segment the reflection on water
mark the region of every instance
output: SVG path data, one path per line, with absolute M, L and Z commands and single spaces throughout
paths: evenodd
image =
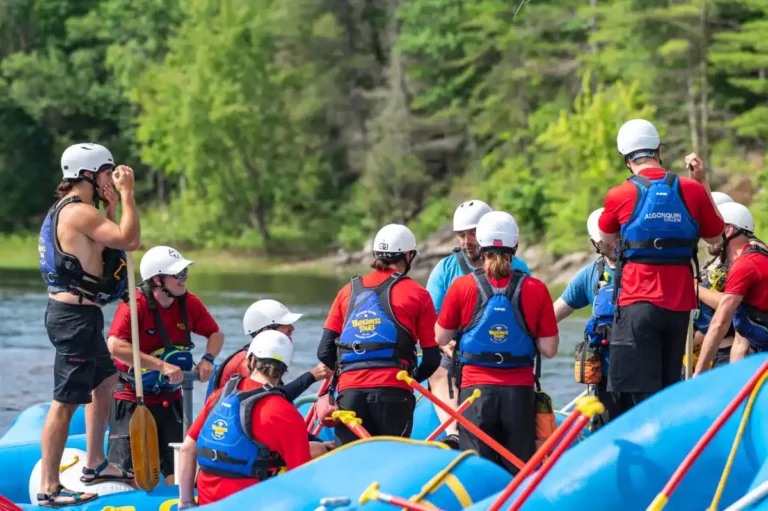
M 299 275 L 264 275 L 252 273 L 196 274 L 192 270 L 188 284 L 189 289 L 203 300 L 225 334 L 225 343 L 220 360 L 249 341 L 242 330 L 242 317 L 248 305 L 259 299 L 270 298 L 283 302 L 293 311 L 305 314 L 297 324 L 293 337 L 297 351 L 287 379 L 294 378 L 317 363 L 315 352 L 329 308 L 339 288 L 346 282 L 346 278 Z M 0 270 L 0 322 L 4 334 L 0 339 L 3 367 L 0 374 L 0 435 L 4 432 L 19 412 L 32 404 L 50 401 L 53 387 L 53 365 L 54 352 L 46 333 L 43 320 L 47 297 L 42 279 L 36 270 Z M 557 358 L 543 361 L 543 389 L 550 393 L 558 406 L 563 406 L 585 388 L 575 383 L 573 373 L 573 348 L 582 336 L 583 320 L 575 319 L 561 322 L 561 349 Z M 195 410 L 201 407 L 205 392 L 204 385 L 197 385 L 195 393 Z M 194 338 L 196 360 L 205 352 L 205 339 Z M 109 329 L 116 305 L 104 306 L 105 324 Z

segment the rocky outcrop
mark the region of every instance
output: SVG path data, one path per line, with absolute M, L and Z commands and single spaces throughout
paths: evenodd
M 534 276 L 551 285 L 566 284 L 581 267 L 594 258 L 594 254 L 586 251 L 572 253 L 556 259 L 541 245 L 535 245 L 525 246 L 521 245 L 518 255 L 530 268 Z M 458 246 L 455 234 L 448 224 L 427 238 L 417 246 L 418 256 L 414 262 L 410 275 L 419 280 L 426 280 L 430 272 L 441 259 L 451 254 L 454 247 Z M 371 260 L 372 246 L 372 240 L 368 240 L 360 251 L 350 252 L 340 249 L 337 254 L 335 261 L 336 265 L 344 266 L 351 265 L 360 266 L 365 265 Z

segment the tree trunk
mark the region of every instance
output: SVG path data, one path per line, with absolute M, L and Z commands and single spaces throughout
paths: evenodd
M 700 142 L 698 130 L 697 116 L 698 110 L 697 105 L 696 82 L 696 77 L 694 73 L 693 56 L 693 40 L 687 52 L 686 80 L 687 88 L 687 101 L 688 119 L 689 127 L 693 148 L 693 152 L 699 153 L 700 149 Z
M 700 155 L 705 161 L 709 161 L 708 122 L 708 94 L 709 90 L 708 73 L 708 43 L 707 20 L 707 10 L 706 5 L 701 7 L 700 18 L 701 39 L 699 61 L 701 86 L 700 95 L 700 123 L 701 145 L 701 151 Z

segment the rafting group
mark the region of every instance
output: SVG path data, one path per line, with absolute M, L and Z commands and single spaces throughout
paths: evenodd
M 520 231 L 513 215 L 472 199 L 457 206 L 452 222 L 459 246 L 433 269 L 425 288 L 407 276 L 418 250 L 415 235 L 404 225 L 388 224 L 373 239 L 371 273 L 355 277 L 339 291 L 329 311 L 317 349 L 317 366 L 290 382 L 282 381 L 295 353 L 291 336 L 301 316 L 275 300 L 259 300 L 244 311 L 243 328 L 247 343 L 216 365 L 225 337 L 207 308 L 187 287 L 192 262 L 167 245 L 150 248 L 140 260 L 141 283 L 131 291 L 132 252 L 139 248 L 141 235 L 131 167 L 116 164 L 109 149 L 94 143 L 74 144 L 60 158 L 63 177 L 39 235 L 39 263 L 49 293 L 44 325 L 55 350 L 53 399 L 42 432 L 42 472 L 37 505 L 55 508 L 86 503 L 99 495 L 66 488 L 59 482 L 59 467 L 74 411 L 85 404 L 87 453 L 81 481 L 85 486 L 113 480 L 135 485 L 130 422 L 137 409 L 146 406 L 156 425 L 160 469 L 167 484 L 179 484 L 179 510 L 214 502 L 358 439 L 351 428 L 335 419 L 334 411 L 351 411 L 372 436 L 410 437 L 416 400 L 409 381 L 427 382 L 431 392 L 452 410 L 480 391 L 462 416 L 520 459 L 527 461 L 555 428 L 551 402 L 539 382 L 541 358 L 554 358 L 559 348 L 558 323 L 578 309 L 593 307 L 574 361 L 576 381 L 590 385 L 605 408 L 590 427 L 596 431 L 645 399 L 685 377 L 684 352 L 694 318 L 695 375 L 768 348 L 768 249 L 754 234 L 754 221 L 748 209 L 709 187 L 704 162 L 694 153 L 684 158 L 691 177 L 681 177 L 663 168 L 658 130 L 647 120 L 633 119 L 619 129 L 616 145 L 631 176 L 607 192 L 603 206 L 587 218 L 587 233 L 598 257 L 578 272 L 554 304 L 546 285 L 531 275 L 526 263 L 517 256 Z M 186 433 L 182 430 L 180 385 L 185 371 L 194 370 L 215 389 Z M 316 406 L 317 416 L 334 431 L 334 442 L 324 442 L 308 433 L 305 420 L 291 403 L 317 381 L 326 381 Z M 518 469 L 462 424 L 451 423 L 441 441 L 455 449 L 475 451 L 515 474 Z M 191 333 L 207 339 L 204 356 L 194 361 Z M 102 306 L 119 302 L 105 339 Z M 713 258 L 700 269 L 697 256 L 700 238 Z M 182 443 L 176 467 L 171 443 Z M 448 421 L 449 413 L 437 406 L 440 421 Z M 114 213 L 119 202 L 122 208 L 119 223 Z

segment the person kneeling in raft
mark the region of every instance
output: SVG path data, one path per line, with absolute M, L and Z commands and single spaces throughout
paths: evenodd
M 250 377 L 233 376 L 224 388 L 218 390 L 209 397 L 202 412 L 189 429 L 180 452 L 178 481 L 180 496 L 179 510 L 195 506 L 194 495 L 196 464 L 200 465 L 200 473 L 197 479 L 198 503 L 203 505 L 218 501 L 285 470 L 296 468 L 311 459 L 309 441 L 304 419 L 277 385 L 292 361 L 294 350 L 291 340 L 284 334 L 275 330 L 267 330 L 254 337 L 247 354 L 248 363 L 251 370 Z M 243 417 L 250 417 L 250 429 Z

